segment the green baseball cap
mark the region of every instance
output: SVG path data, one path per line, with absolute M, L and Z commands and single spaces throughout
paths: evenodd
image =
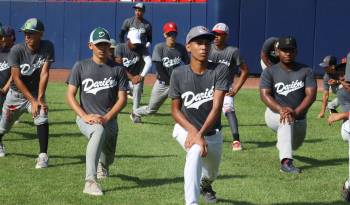
M 21 28 L 20 30 L 24 32 L 43 32 L 44 30 L 44 25 L 39 19 L 35 18 L 31 18 L 27 20 Z
M 111 43 L 110 41 L 110 37 L 109 32 L 105 29 L 101 27 L 98 27 L 96 28 L 92 31 L 90 35 L 90 39 L 89 42 L 95 44 L 101 43 L 102 42 Z

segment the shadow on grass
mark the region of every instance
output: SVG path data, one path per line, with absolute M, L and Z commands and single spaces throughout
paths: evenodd
M 254 204 L 249 202 L 241 201 L 237 201 L 225 199 L 218 198 L 217 201 L 217 203 L 231 204 L 234 205 L 256 205 Z
M 143 159 L 154 158 L 166 158 L 177 157 L 177 155 L 117 155 L 116 158 L 139 158 Z
M 266 127 L 266 124 L 262 123 L 258 123 L 260 124 L 239 124 L 239 127 Z M 222 125 L 223 128 L 229 127 L 229 125 Z
M 12 131 L 9 133 L 13 133 L 15 134 L 22 135 L 20 136 L 24 138 L 16 139 L 11 139 L 11 137 L 4 136 L 4 141 L 17 141 L 30 140 L 37 139 L 37 134 L 32 132 L 26 132 Z M 49 134 L 49 138 L 64 137 L 68 137 L 81 136 L 81 133 L 79 132 L 74 132 L 72 133 L 55 133 Z
M 183 177 L 167 178 L 159 178 L 145 179 L 141 179 L 138 177 L 131 176 L 122 174 L 118 174 L 116 175 L 112 175 L 109 177 L 114 177 L 119 178 L 124 181 L 130 181 L 135 183 L 138 185 L 130 186 L 123 186 L 105 190 L 104 192 L 109 192 L 119 190 L 125 190 L 139 188 L 145 188 L 150 187 L 161 186 L 166 184 L 183 183 L 184 180 Z M 218 180 L 222 179 L 243 178 L 248 177 L 245 175 L 223 175 L 218 177 Z
M 76 124 L 76 122 L 74 121 L 51 121 L 50 120 L 49 125 L 69 125 Z M 20 120 L 19 124 L 28 124 L 26 125 L 34 126 L 34 122 L 32 121 L 24 121 Z
M 308 169 L 320 167 L 329 166 L 336 166 L 341 165 L 348 162 L 348 158 L 338 158 L 334 159 L 320 160 L 307 157 L 303 156 L 294 156 L 294 158 L 302 162 L 307 163 L 310 165 L 305 165 L 299 168 L 304 169 Z
M 69 162 L 65 163 L 49 163 L 49 167 L 57 167 L 71 165 L 81 164 L 85 163 L 85 155 L 67 156 L 53 155 L 49 155 L 49 159 L 79 159 L 79 161 Z M 32 154 L 14 153 L 7 153 L 7 156 L 15 156 L 31 158 L 36 158 L 39 156 L 37 155 Z M 52 160 L 50 161 L 52 162 Z
M 343 201 L 335 201 L 333 202 L 298 202 L 282 203 L 275 203 L 271 205 L 341 205 L 350 204 Z

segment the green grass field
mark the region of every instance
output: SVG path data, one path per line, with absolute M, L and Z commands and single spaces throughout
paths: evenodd
M 167 101 L 158 114 L 142 118 L 144 124 L 132 124 L 129 118 L 131 103 L 129 99 L 128 105 L 119 116 L 119 133 L 116 160 L 110 170 L 111 174 L 110 178 L 101 182 L 105 195 L 101 197 L 91 197 L 83 194 L 85 170 L 85 150 L 87 141 L 80 133 L 75 123 L 75 116 L 65 103 L 64 96 L 66 88 L 65 84 L 49 83 L 47 97 L 50 110 L 50 137 L 49 146 L 50 168 L 39 170 L 34 168 L 38 150 L 36 131 L 29 114 L 22 116 L 21 123 L 14 126 L 10 133 L 4 137 L 8 155 L 0 160 L 0 205 L 16 204 L 21 205 L 33 204 L 37 205 L 48 204 L 52 205 L 69 204 L 74 205 L 85 204 L 90 205 L 101 204 L 126 205 L 184 204 L 183 189 L 183 170 L 185 153 L 171 136 L 174 122 L 170 115 L 170 100 Z M 303 173 L 299 175 L 284 174 L 279 172 L 278 152 L 275 146 L 276 136 L 264 123 L 264 115 L 265 107 L 260 100 L 257 90 L 242 90 L 235 99 L 240 127 L 241 140 L 245 149 L 240 152 L 231 152 L 230 147 L 231 138 L 226 119 L 223 119 L 224 146 L 222 163 L 220 169 L 221 174 L 213 185 L 219 199 L 218 204 L 256 205 L 261 204 L 314 205 L 345 204 L 340 197 L 340 189 L 348 174 L 348 145 L 340 138 L 340 122 L 330 128 L 324 119 L 316 119 L 320 105 L 321 93 L 310 111 L 308 117 L 308 133 L 304 144 L 295 154 L 295 164 L 303 169 Z M 146 87 L 142 102 L 147 102 L 151 87 Z

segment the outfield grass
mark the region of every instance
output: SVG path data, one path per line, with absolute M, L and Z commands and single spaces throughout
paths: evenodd
M 170 116 L 170 100 L 166 101 L 159 114 L 143 118 L 143 124 L 132 124 L 129 118 L 131 101 L 119 116 L 119 136 L 117 148 L 116 160 L 111 169 L 111 177 L 101 183 L 106 195 L 102 197 L 91 197 L 83 194 L 85 170 L 85 150 L 87 141 L 80 133 L 75 123 L 75 116 L 64 102 L 65 84 L 49 83 L 47 98 L 50 110 L 50 136 L 49 147 L 50 165 L 49 169 L 35 170 L 35 160 L 38 150 L 38 143 L 30 115 L 22 116 L 20 124 L 14 126 L 10 133 L 5 136 L 4 141 L 9 155 L 0 159 L 0 205 L 18 204 L 22 205 L 31 204 L 35 205 L 48 204 L 52 205 L 69 204 L 74 205 L 85 204 L 89 205 L 102 204 L 130 205 L 183 204 L 183 170 L 185 153 L 171 136 L 174 122 Z M 257 205 L 261 204 L 314 205 L 345 204 L 340 197 L 340 187 L 347 176 L 348 146 L 340 137 L 340 122 L 330 128 L 324 119 L 320 120 L 316 118 L 319 110 L 321 95 L 312 107 L 308 116 L 308 133 L 304 144 L 295 154 L 295 164 L 303 169 L 303 173 L 299 175 L 283 174 L 279 172 L 278 152 L 275 146 L 276 140 L 275 134 L 265 126 L 264 119 L 265 107 L 260 100 L 257 90 L 242 90 L 237 96 L 235 100 L 240 127 L 241 140 L 245 149 L 241 152 L 231 152 L 230 147 L 231 138 L 227 121 L 223 119 L 224 148 L 220 175 L 213 186 L 219 199 L 219 204 Z M 142 102 L 147 102 L 150 91 L 150 87 L 146 87 Z

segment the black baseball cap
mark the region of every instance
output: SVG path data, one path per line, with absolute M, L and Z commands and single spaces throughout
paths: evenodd
M 334 56 L 326 56 L 323 60 L 319 65 L 321 67 L 325 68 L 330 66 L 338 64 L 337 63 L 337 58 Z
M 44 25 L 39 19 L 35 18 L 31 18 L 27 20 L 21 28 L 20 30 L 24 32 L 43 32 L 44 30 Z
M 145 5 L 142 3 L 136 3 L 133 7 L 134 9 L 138 9 L 136 8 L 143 10 L 141 11 L 145 11 Z
M 295 38 L 291 36 L 286 36 L 288 37 L 283 37 L 279 38 L 278 43 L 278 49 L 296 49 L 297 47 L 297 43 Z

